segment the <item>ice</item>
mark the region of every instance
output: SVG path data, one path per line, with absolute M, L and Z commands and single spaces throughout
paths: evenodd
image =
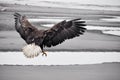
M 104 34 L 108 34 L 120 36 L 120 28 L 118 27 L 108 27 L 96 26 L 86 26 L 87 30 L 99 30 L 103 32 Z
M 105 30 L 109 30 L 114 31 L 112 30 L 118 31 L 119 30 L 120 32 L 120 28 L 118 27 L 108 27 L 96 26 L 84 26 L 89 30 L 103 30 L 101 31 Z
M 65 20 L 63 19 L 27 19 L 31 22 L 47 22 L 45 23 L 49 22 L 47 23 L 52 22 L 57 22 L 55 23 Z
M 3 64 L 12 65 L 70 65 L 81 64 L 79 65 L 88 64 L 97 64 L 107 62 L 120 62 L 120 52 L 48 52 L 47 51 L 48 55 L 47 57 L 39 55 L 38 57 L 34 58 L 26 58 L 23 54 L 22 52 L 0 52 L 0 65 L 5 65 Z
M 102 33 L 109 34 L 120 36 L 120 31 L 103 31 L 104 32 Z
M 46 1 L 42 0 L 28 0 L 30 1 L 26 0 L 8 0 L 10 1 L 6 0 L 1 1 L 3 0 L 0 1 L 1 2 L 14 3 L 26 5 L 32 5 L 39 6 L 52 7 L 56 7 L 67 8 L 82 9 L 92 9 L 97 10 L 95 9 L 100 10 L 110 10 L 119 11 L 120 9 L 118 6 L 120 2 L 117 0 L 68 0 L 70 1 L 64 0 L 44 0 Z M 81 4 L 85 4 L 86 5 L 81 5 Z
M 110 22 L 120 22 L 120 17 L 115 17 L 110 19 L 108 18 L 109 19 L 104 18 L 100 19 L 102 20 Z

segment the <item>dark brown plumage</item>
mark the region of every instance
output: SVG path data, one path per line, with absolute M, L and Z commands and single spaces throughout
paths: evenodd
M 26 16 L 22 16 L 21 14 L 17 13 L 14 14 L 15 18 L 15 27 L 17 31 L 20 35 L 26 42 L 28 44 L 34 43 L 39 46 L 40 46 L 41 49 L 43 53 L 43 55 L 47 55 L 46 56 L 48 55 L 44 52 L 43 48 L 46 47 L 50 47 L 55 46 L 61 43 L 67 39 L 70 39 L 78 36 L 83 34 L 85 31 L 87 29 L 82 26 L 86 26 L 85 21 L 81 21 L 80 17 L 79 19 L 75 19 L 68 21 L 65 20 L 60 22 L 56 24 L 51 28 L 47 30 L 38 30 L 37 28 L 30 24 L 31 23 L 27 20 Z

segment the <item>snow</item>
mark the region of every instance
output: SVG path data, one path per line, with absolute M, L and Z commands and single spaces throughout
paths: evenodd
M 23 54 L 22 52 L 0 52 L 0 65 L 5 65 L 3 64 L 12 65 L 73 65 L 77 64 L 81 65 L 86 64 L 97 64 L 107 62 L 120 62 L 120 52 L 48 52 L 47 51 L 48 55 L 47 57 L 39 55 L 38 57 L 34 58 L 26 58 Z

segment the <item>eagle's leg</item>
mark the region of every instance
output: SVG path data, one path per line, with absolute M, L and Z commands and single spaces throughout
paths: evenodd
M 45 56 L 43 55 L 47 56 L 47 52 L 46 54 L 44 50 L 43 51 L 43 46 L 39 46 L 41 47 L 42 54 L 43 52 L 42 56 Z
M 47 56 L 47 52 L 46 54 L 44 50 L 42 50 L 42 54 L 43 52 L 42 56 L 45 56 L 43 55 Z

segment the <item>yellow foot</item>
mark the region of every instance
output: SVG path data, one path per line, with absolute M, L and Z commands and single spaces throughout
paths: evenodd
M 47 56 L 47 52 L 46 54 L 43 50 L 42 52 L 43 53 L 42 56 L 46 55 L 44 56 Z

